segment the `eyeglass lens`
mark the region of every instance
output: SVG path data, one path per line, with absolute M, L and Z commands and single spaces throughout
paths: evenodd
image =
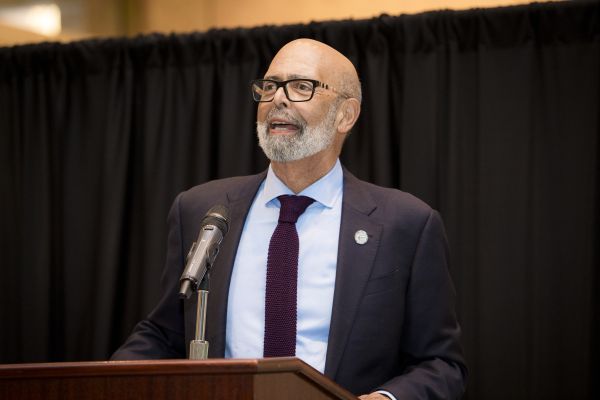
M 284 85 L 284 90 L 287 97 L 290 101 L 306 101 L 312 98 L 314 91 L 314 85 L 312 81 L 297 79 L 281 82 L 262 80 L 256 80 L 252 86 L 254 98 L 257 101 L 271 101 L 274 97 L 279 87 Z

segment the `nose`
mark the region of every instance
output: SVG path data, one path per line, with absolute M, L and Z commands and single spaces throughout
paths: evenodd
M 287 107 L 289 101 L 285 93 L 284 87 L 278 87 L 276 91 L 274 96 L 273 101 L 277 107 Z

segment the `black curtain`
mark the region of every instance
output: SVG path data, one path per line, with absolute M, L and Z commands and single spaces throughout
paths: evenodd
M 165 247 L 167 210 L 178 191 L 214 178 L 259 172 L 267 166 L 254 135 L 255 109 L 247 83 L 263 74 L 276 50 L 292 38 L 311 37 L 332 44 L 356 64 L 365 90 L 362 115 L 342 154 L 342 162 L 360 178 L 411 192 L 441 211 L 446 223 L 452 254 L 451 270 L 458 292 L 458 309 L 464 332 L 464 343 L 471 372 L 467 395 L 468 399 L 569 399 L 600 398 L 598 387 L 600 344 L 600 272 L 599 138 L 600 134 L 600 5 L 596 2 L 565 2 L 457 12 L 447 11 L 405 16 L 251 29 L 215 30 L 203 33 L 31 45 L 0 49 L 0 363 L 106 359 L 157 301 Z

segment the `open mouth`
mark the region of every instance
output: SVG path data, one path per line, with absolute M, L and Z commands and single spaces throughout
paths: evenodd
M 287 121 L 279 120 L 274 120 L 269 123 L 269 132 L 272 134 L 291 134 L 295 133 L 299 130 L 299 126 L 293 123 Z

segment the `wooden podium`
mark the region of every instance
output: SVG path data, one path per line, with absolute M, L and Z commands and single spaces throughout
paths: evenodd
M 90 362 L 0 365 L 0 400 L 104 399 L 118 400 L 123 399 L 173 399 L 177 400 L 190 399 L 230 400 L 245 399 L 263 400 L 278 399 L 318 400 L 323 399 L 357 399 L 352 394 L 297 358 L 273 358 L 269 359 L 234 360 L 222 359 L 199 361 L 179 360 Z

